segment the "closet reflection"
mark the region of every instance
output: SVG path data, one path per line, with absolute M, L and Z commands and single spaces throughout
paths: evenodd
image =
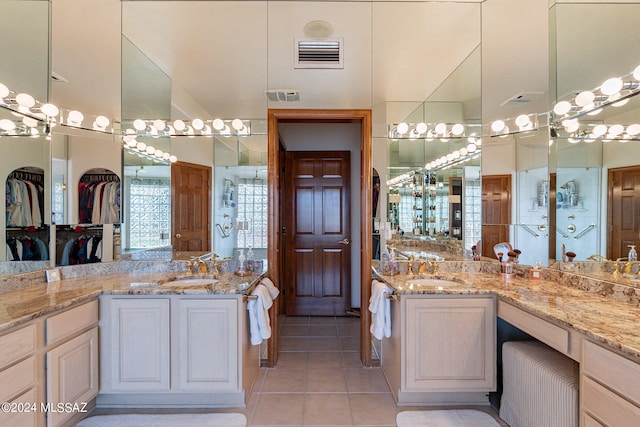
M 121 219 L 121 148 L 111 134 L 60 125 L 53 128 L 51 140 L 51 197 L 52 209 L 51 216 L 55 225 L 52 231 L 53 247 L 56 256 L 55 265 L 61 266 L 93 263 L 113 260 L 119 248 L 113 249 L 117 244 Z

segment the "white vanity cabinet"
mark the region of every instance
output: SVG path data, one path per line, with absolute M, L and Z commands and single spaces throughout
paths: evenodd
M 101 360 L 102 382 L 97 406 L 108 407 L 146 406 L 169 407 L 209 406 L 216 407 L 244 405 L 259 369 L 259 346 L 251 346 L 246 336 L 249 330 L 246 306 L 241 295 L 187 296 L 183 295 L 155 296 L 101 296 Z
M 400 301 L 391 301 L 392 325 L 392 338 L 382 340 L 382 367 L 398 405 L 483 404 L 488 404 L 488 392 L 496 390 L 496 318 L 495 301 L 494 297 L 419 295 L 400 295 Z
M 44 366 L 41 362 L 42 358 L 37 353 L 42 332 L 42 324 L 37 321 L 26 326 L 15 329 L 0 336 L 0 398 L 2 402 L 7 402 L 9 411 L 4 410 L 0 411 L 0 426 L 40 426 L 44 425 L 44 417 L 38 405 L 36 408 L 26 406 L 43 400 L 43 392 L 42 387 L 44 372 Z
M 99 383 L 98 301 L 96 299 L 47 318 L 45 322 L 46 332 L 46 362 L 47 396 L 46 403 L 51 406 L 47 412 L 47 423 L 49 427 L 75 424 L 74 422 L 86 416 L 94 406 L 93 400 L 98 393 Z
M 581 426 L 588 427 L 637 427 L 640 421 L 640 365 L 598 345 L 585 340 L 582 349 L 580 404 L 580 409 Z

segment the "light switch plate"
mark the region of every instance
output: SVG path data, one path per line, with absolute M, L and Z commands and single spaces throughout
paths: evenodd
M 46 270 L 46 277 L 47 283 L 60 281 L 61 277 L 60 276 L 60 271 L 59 267 L 54 269 Z

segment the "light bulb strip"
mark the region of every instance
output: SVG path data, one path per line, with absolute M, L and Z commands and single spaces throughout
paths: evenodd
M 414 123 L 401 122 L 388 125 L 388 138 L 394 140 L 406 139 L 411 140 L 415 140 L 420 139 L 424 140 L 447 139 L 458 139 L 467 137 L 467 133 L 469 129 L 477 125 L 458 123 L 424 123 L 426 122 Z
M 556 103 L 550 114 L 555 124 L 563 120 L 579 118 L 583 116 L 597 114 L 603 107 L 622 105 L 628 99 L 640 93 L 640 65 L 634 71 L 630 72 L 623 76 L 610 78 L 603 82 L 600 86 L 589 91 L 584 91 L 569 99 L 562 99 Z
M 223 137 L 227 136 L 242 137 L 256 135 L 256 133 L 252 133 L 251 119 L 218 119 L 204 120 L 200 119 L 186 120 L 177 119 L 164 121 L 162 120 L 137 119 L 133 121 L 124 121 L 120 124 L 127 134 L 135 134 L 140 137 L 188 137 L 192 138 L 198 136 L 219 136 Z
M 640 141 L 640 124 L 631 124 L 626 126 L 619 124 L 606 124 L 602 123 L 598 124 L 591 123 L 583 124 L 579 123 L 576 119 L 564 120 L 562 124 L 553 124 L 552 126 L 556 134 L 561 137 L 571 140 L 572 143 L 583 142 L 606 141 L 604 142 L 615 141 L 623 142 Z

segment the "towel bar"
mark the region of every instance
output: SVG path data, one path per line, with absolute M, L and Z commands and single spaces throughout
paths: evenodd
M 400 301 L 399 300 L 399 295 L 397 294 L 386 294 L 385 297 L 390 300 Z
M 245 302 L 249 300 L 257 300 L 257 295 L 245 295 L 247 294 L 243 295 L 243 302 Z

